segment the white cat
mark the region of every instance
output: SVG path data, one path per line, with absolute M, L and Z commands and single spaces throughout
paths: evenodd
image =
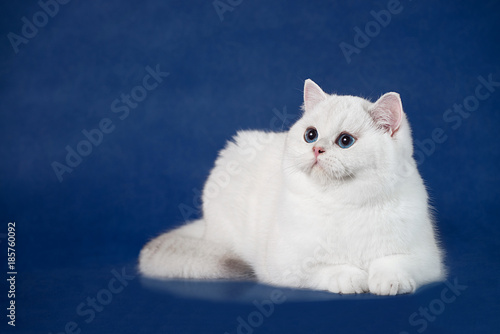
M 238 278 L 254 274 L 260 282 L 276 285 L 323 290 L 339 293 L 356 293 L 369 292 L 381 295 L 392 295 L 412 292 L 421 285 L 445 279 L 441 250 L 437 244 L 426 190 L 415 165 L 410 128 L 398 93 L 387 93 L 373 103 L 359 97 L 328 95 L 309 78 L 304 87 L 304 115 L 285 133 L 272 133 L 257 131 L 240 131 L 220 153 L 203 191 L 203 218 L 159 236 L 147 244 L 140 253 L 139 270 L 146 276 L 164 278 Z

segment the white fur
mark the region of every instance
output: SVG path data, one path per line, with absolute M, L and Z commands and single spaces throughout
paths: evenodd
M 444 279 L 445 274 L 442 262 L 442 253 L 437 244 L 426 190 L 415 165 L 410 128 L 397 93 L 387 93 L 374 103 L 358 97 L 325 94 L 313 81 L 306 80 L 304 92 L 304 116 L 286 133 L 269 133 L 258 131 L 241 131 L 222 149 L 203 191 L 203 219 L 162 235 L 148 243 L 140 253 L 139 268 L 144 275 L 156 277 L 209 278 L 245 277 L 254 273 L 259 280 L 269 284 L 327 290 L 338 293 L 354 293 L 369 292 L 385 296 L 412 292 L 423 284 Z M 357 139 L 350 148 L 343 149 L 334 141 L 344 131 Z M 314 143 L 304 141 L 304 133 L 311 125 L 317 129 L 320 138 Z M 316 158 L 313 149 L 316 145 L 325 151 Z

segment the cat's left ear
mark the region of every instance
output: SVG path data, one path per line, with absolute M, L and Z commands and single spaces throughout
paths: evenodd
M 390 92 L 385 94 L 378 99 L 375 103 L 369 110 L 370 114 L 377 124 L 388 132 L 393 136 L 397 131 L 401 124 L 403 116 L 403 111 L 401 99 L 399 94 L 394 92 Z

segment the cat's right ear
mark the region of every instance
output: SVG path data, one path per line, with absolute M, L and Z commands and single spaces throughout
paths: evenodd
M 326 93 L 313 81 L 310 79 L 306 79 L 304 86 L 304 109 L 306 113 L 313 109 L 320 102 L 326 99 L 327 97 Z

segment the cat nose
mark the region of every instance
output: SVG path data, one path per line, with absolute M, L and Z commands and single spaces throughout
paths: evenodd
M 325 149 L 322 147 L 313 147 L 313 150 L 315 157 L 319 157 L 317 156 L 325 152 Z

